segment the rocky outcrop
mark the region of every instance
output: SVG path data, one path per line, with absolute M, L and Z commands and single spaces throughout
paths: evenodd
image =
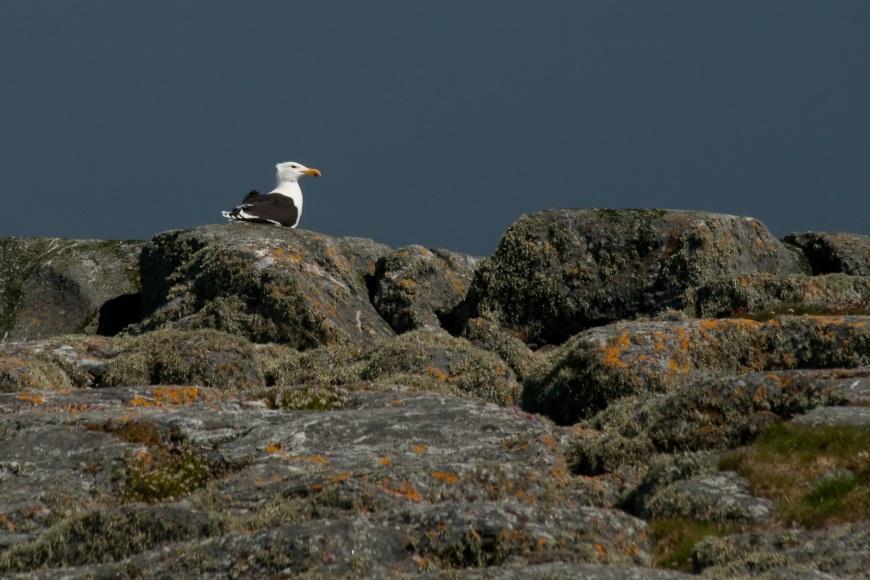
M 5 482 L 0 507 L 6 525 L 0 541 L 8 547 L 0 555 L 0 571 L 6 574 L 44 567 L 79 566 L 75 573 L 149 574 L 273 574 L 290 569 L 297 573 L 377 576 L 388 571 L 456 570 L 528 560 L 648 565 L 649 543 L 643 522 L 617 510 L 580 506 L 572 498 L 571 483 L 551 425 L 512 410 L 443 395 L 403 393 L 353 393 L 341 409 L 314 411 L 270 410 L 267 399 L 255 393 L 223 401 L 223 392 L 188 387 L 96 388 L 30 397 L 0 394 L 0 430 L 5 438 L 0 453 Z M 35 444 L 42 450 L 38 458 L 30 452 Z M 102 569 L 99 564 L 125 559 Z
M 113 334 L 139 318 L 140 287 L 138 267 L 138 256 L 142 246 L 141 242 L 60 239 L 56 238 L 1 238 L 0 243 L 0 338 L 7 340 L 24 340 L 75 332 Z
M 769 318 L 785 314 L 870 314 L 870 276 L 857 276 L 834 274 L 814 276 L 801 275 L 775 276 L 768 273 L 747 276 L 719 278 L 706 283 L 692 291 L 687 301 L 691 315 L 702 318 L 731 317 Z
M 301 349 L 333 344 L 362 344 L 373 339 L 391 336 L 394 332 L 369 302 L 366 279 L 374 273 L 375 262 L 390 251 L 388 247 L 361 238 L 335 238 L 307 231 L 253 224 L 237 223 L 162 234 L 153 239 L 143 250 L 141 262 L 145 321 L 128 329 L 134 332 L 166 327 L 190 329 L 212 328 L 244 336 L 256 342 L 279 342 Z
M 744 319 L 713 319 L 682 321 L 643 321 L 618 323 L 580 333 L 537 367 L 525 381 L 522 402 L 525 409 L 546 414 L 560 423 L 571 423 L 591 415 L 624 396 L 656 392 L 668 392 L 705 375 L 723 375 L 772 369 L 831 368 L 867 365 L 870 358 L 870 317 L 854 316 L 792 316 L 763 321 Z
M 526 215 L 507 229 L 494 255 L 479 266 L 464 306 L 466 317 L 487 315 L 519 333 L 527 343 L 559 343 L 585 328 L 617 320 L 684 306 L 686 291 L 719 276 L 760 273 L 787 274 L 802 272 L 802 259 L 772 236 L 765 226 L 755 219 L 717 214 L 655 210 L 594 210 L 555 210 Z
M 803 251 L 814 274 L 840 273 L 863 276 L 870 276 L 870 236 L 846 233 L 805 232 L 788 234 L 783 240 L 787 243 L 797 246 Z
M 414 246 L 395 250 L 370 241 L 244 223 L 159 234 L 141 252 L 142 292 L 90 299 L 91 318 L 79 325 L 68 323 L 82 295 L 97 296 L 113 265 L 134 263 L 136 244 L 13 240 L 0 243 L 8 267 L 0 277 L 9 334 L 0 344 L 0 577 L 260 577 L 679 578 L 681 573 L 651 568 L 665 566 L 715 577 L 857 575 L 866 569 L 867 456 L 870 452 L 870 317 L 867 310 L 868 276 L 860 274 L 861 237 L 825 234 L 827 258 L 776 240 L 756 220 L 712 214 L 650 210 L 559 210 L 524 216 L 507 231 L 495 255 L 479 264 L 469 256 Z M 36 339 L 10 341 L 12 327 L 42 328 Z M 28 288 L 61 288 L 50 300 Z M 836 254 L 841 273 L 821 273 Z M 107 247 L 131 259 L 98 258 Z
M 378 260 L 372 282 L 374 287 L 372 295 L 372 302 L 376 309 L 390 324 L 395 331 L 400 333 L 420 328 L 439 328 L 441 323 L 439 318 L 457 306 L 464 298 L 478 262 L 477 258 L 441 249 L 430 250 L 420 246 L 409 246 L 392 251 Z

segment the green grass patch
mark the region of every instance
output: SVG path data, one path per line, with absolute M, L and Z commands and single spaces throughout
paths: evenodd
M 123 492 L 128 499 L 147 502 L 156 502 L 180 498 L 205 485 L 214 475 L 210 465 L 206 459 L 190 449 L 167 450 L 153 447 L 150 451 L 140 453 L 128 460 L 126 477 L 124 483 Z
M 654 520 L 650 524 L 650 531 L 653 542 L 653 563 L 658 567 L 688 572 L 693 572 L 691 553 L 695 544 L 707 537 L 727 535 L 739 531 L 737 527 L 710 523 L 700 523 L 688 518 L 665 518 Z
M 806 527 L 813 528 L 865 519 L 870 511 L 870 429 L 863 427 L 816 427 L 777 423 L 768 428 L 751 446 L 731 452 L 721 459 L 720 469 L 732 470 L 747 478 L 754 493 L 775 501 L 778 517 L 787 525 L 796 524 Z

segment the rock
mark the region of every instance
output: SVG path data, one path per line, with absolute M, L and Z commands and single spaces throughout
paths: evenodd
M 0 390 L 57 389 L 76 387 L 92 387 L 177 384 L 236 389 L 263 388 L 265 382 L 256 350 L 246 339 L 206 329 L 197 331 L 161 330 L 134 336 L 112 337 L 68 336 L 0 345 L 0 369 L 6 369 L 5 375 L 0 373 Z
M 533 580 L 549 580 L 557 578 L 566 578 L 586 580 L 645 580 L 688 579 L 696 577 L 673 571 L 636 567 L 558 562 L 524 566 L 500 566 L 471 571 L 464 571 L 462 577 L 466 579 Z
M 540 357 L 534 352 L 518 337 L 500 327 L 497 323 L 485 318 L 474 318 L 469 320 L 465 326 L 462 336 L 480 348 L 495 353 L 508 364 L 521 380 L 526 376 Z
M 789 234 L 783 238 L 784 242 L 797 246 L 802 250 L 808 260 L 813 274 L 841 273 L 862 276 L 870 276 L 870 236 L 845 233 L 806 232 Z
M 732 472 L 721 472 L 677 481 L 657 491 L 644 505 L 643 516 L 647 519 L 654 518 L 677 517 L 689 518 L 697 522 L 730 522 L 763 523 L 771 520 L 774 514 L 774 507 L 772 501 L 753 496 L 749 490 L 747 482 Z
M 794 417 L 793 422 L 804 425 L 815 426 L 839 426 L 862 427 L 870 427 L 870 407 L 864 406 L 836 407 L 826 407 L 817 408 L 803 414 Z
M 780 531 L 738 534 L 719 538 L 707 538 L 694 546 L 692 556 L 696 571 L 715 578 L 758 577 L 762 576 L 775 578 L 818 577 L 864 577 L 870 564 L 870 521 L 812 531 Z
M 256 392 L 236 393 L 186 387 L 129 387 L 47 392 L 21 400 L 16 394 L 0 395 L 0 480 L 5 488 L 0 500 L 9 546 L 0 557 L 0 571 L 57 574 L 60 567 L 79 566 L 63 572 L 72 576 L 202 575 L 327 574 L 382 575 L 390 570 L 409 573 L 548 561 L 582 562 L 633 566 L 649 564 L 649 543 L 644 522 L 617 510 L 577 505 L 552 424 L 512 409 L 438 394 L 352 392 L 336 410 L 288 411 L 269 408 Z
M 165 384 L 193 385 L 209 387 L 246 389 L 264 386 L 265 382 L 252 346 L 246 339 L 207 329 L 194 331 L 162 330 L 124 338 L 118 341 L 117 354 L 107 364 L 100 377 L 100 386 L 158 385 Z
M 870 317 L 854 316 L 805 316 L 801 317 L 782 317 L 766 321 L 743 319 L 723 319 L 680 321 L 647 321 L 623 322 L 588 330 L 576 336 L 538 366 L 524 382 L 522 405 L 526 410 L 544 413 L 559 423 L 568 424 L 589 416 L 623 396 L 653 392 L 669 392 L 702 376 L 734 374 L 769 369 L 784 369 L 854 367 L 867 364 L 870 359 Z
M 270 355 L 264 364 L 267 382 L 272 385 L 317 384 L 337 385 L 376 381 L 389 384 L 400 384 L 417 389 L 453 394 L 505 405 L 513 404 L 518 398 L 520 387 L 510 367 L 496 355 L 478 348 L 465 339 L 453 337 L 441 330 L 417 330 L 397 337 L 376 341 L 366 347 L 325 347 L 300 353 L 286 353 L 282 356 Z
M 478 262 L 478 258 L 441 249 L 430 250 L 420 246 L 409 246 L 392 251 L 378 260 L 373 278 L 374 290 L 372 294 L 372 303 L 381 316 L 399 333 L 426 327 L 439 328 L 441 324 L 439 317 L 457 306 L 464 298 Z
M 712 379 L 701 379 L 685 385 L 670 393 L 645 395 L 622 399 L 579 426 L 570 454 L 571 470 L 591 476 L 614 470 L 624 464 L 645 463 L 657 453 L 666 453 L 733 448 L 751 442 L 773 421 L 789 418 L 814 408 L 846 403 L 842 388 L 843 383 L 851 382 L 849 376 L 853 371 L 858 377 L 866 374 L 867 368 L 854 371 L 836 370 L 772 371 Z
M 580 209 L 546 211 L 524 216 L 507 229 L 494 255 L 480 264 L 462 308 L 465 318 L 488 315 L 519 334 L 528 343 L 560 343 L 588 327 L 635 316 L 684 307 L 686 291 L 719 276 L 768 272 L 779 275 L 803 272 L 803 265 L 798 253 L 785 247 L 756 219 L 717 214 L 681 211 Z
M 0 238 L 0 336 L 8 340 L 25 340 L 67 333 L 87 333 L 114 334 L 127 324 L 138 320 L 140 313 L 138 257 L 143 243 L 128 241 L 75 240 L 54 238 Z
M 839 274 L 812 276 L 796 274 L 778 277 L 767 273 L 747 276 L 720 278 L 711 281 L 694 290 L 689 307 L 692 315 L 704 318 L 727 317 L 736 316 L 757 318 L 769 318 L 773 316 L 787 314 L 870 314 L 870 277 Z
M 144 249 L 142 255 L 144 323 L 130 327 L 131 333 L 168 326 L 187 329 L 212 328 L 244 336 L 255 342 L 277 342 L 301 349 L 333 344 L 363 344 L 370 340 L 393 335 L 393 331 L 369 302 L 366 279 L 373 274 L 376 261 L 390 251 L 388 247 L 361 238 L 335 238 L 307 231 L 253 224 L 238 223 L 169 232 L 156 236 Z

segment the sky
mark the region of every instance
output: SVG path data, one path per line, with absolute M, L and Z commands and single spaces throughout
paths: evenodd
M 703 210 L 754 216 L 779 235 L 802 230 L 870 232 L 870 3 L 865 0 L 672 0 L 522 1 L 510 0 L 232 1 L 6 0 L 0 4 L 0 235 L 146 239 L 161 231 L 222 221 L 219 212 L 235 205 L 248 190 L 272 188 L 275 162 L 293 160 L 322 170 L 324 177 L 303 182 L 305 205 L 300 227 L 330 234 L 368 237 L 396 246 L 415 243 L 484 255 L 491 253 L 505 228 L 523 213 L 562 207 L 651 207 Z

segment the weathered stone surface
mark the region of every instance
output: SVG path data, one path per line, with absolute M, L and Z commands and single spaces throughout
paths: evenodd
M 644 504 L 644 518 L 681 517 L 690 518 L 694 521 L 705 522 L 744 522 L 761 523 L 769 521 L 774 515 L 773 503 L 769 500 L 753 496 L 749 491 L 747 482 L 732 472 L 721 472 L 677 481 L 659 490 Z
M 681 321 L 643 321 L 618 323 L 585 331 L 561 347 L 555 355 L 541 364 L 524 382 L 523 407 L 530 411 L 541 412 L 561 423 L 571 423 L 590 415 L 623 396 L 653 392 L 667 392 L 702 376 L 732 374 L 770 369 L 853 367 L 870 364 L 870 317 L 854 316 L 787 316 L 765 321 L 742 319 L 720 319 Z
M 683 386 L 669 394 L 651 394 L 624 398 L 576 428 L 577 438 L 570 454 L 572 467 L 577 472 L 592 475 L 614 470 L 621 465 L 632 463 L 644 463 L 658 453 L 734 448 L 750 442 L 773 421 L 786 419 L 817 407 L 848 404 L 843 390 L 858 377 L 866 377 L 867 368 L 852 370 L 772 371 L 712 379 L 701 379 Z
M 812 410 L 804 414 L 796 416 L 793 421 L 798 424 L 814 426 L 841 426 L 864 427 L 870 428 L 870 407 L 864 406 L 850 406 L 848 407 L 820 407 Z
M 666 308 L 683 309 L 686 291 L 718 276 L 766 272 L 782 275 L 804 271 L 800 255 L 782 245 L 758 220 L 727 215 L 682 211 L 579 209 L 546 211 L 524 216 L 506 231 L 494 255 L 480 264 L 463 307 L 466 317 L 489 315 L 503 325 L 518 332 L 526 342 L 560 343 L 585 328 L 641 314 L 655 313 Z
M 512 404 L 519 398 L 520 386 L 513 371 L 503 360 L 496 355 L 478 348 L 465 339 L 452 337 L 444 331 L 424 329 L 406 333 L 397 337 L 375 341 L 365 347 L 325 347 L 300 353 L 286 352 L 282 354 L 264 353 L 265 378 L 270 385 L 317 384 L 337 385 L 378 381 L 382 383 L 402 384 L 418 389 L 452 394 L 507 405 Z
M 409 246 L 392 251 L 378 260 L 373 278 L 374 290 L 372 294 L 372 303 L 383 318 L 399 333 L 426 327 L 438 328 L 441 324 L 438 316 L 451 310 L 463 300 L 479 260 L 474 257 L 441 249 L 427 249 L 421 246 Z
M 286 573 L 380 575 L 390 571 L 411 573 L 547 561 L 648 565 L 649 542 L 643 522 L 620 511 L 578 505 L 551 424 L 511 409 L 436 394 L 353 393 L 339 410 L 306 412 L 274 410 L 256 393 L 228 395 L 226 391 L 178 387 L 86 389 L 33 395 L 0 394 L 0 508 L 8 533 L 0 539 L 0 571 L 5 574 L 40 569 L 49 577 L 61 566 L 79 566 L 64 572 L 74 577 L 93 575 L 257 575 Z M 199 479 L 181 477 L 194 467 L 206 470 Z
M 697 571 L 715 578 L 777 578 L 820 577 L 852 578 L 865 577 L 870 564 L 870 521 L 815 531 L 794 531 L 739 534 L 720 538 L 709 538 L 696 545 L 693 550 L 693 561 Z M 818 573 L 830 575 L 821 577 Z
M 501 566 L 463 572 L 462 577 L 466 579 L 533 580 L 573 579 L 592 580 L 645 580 L 688 579 L 697 577 L 677 572 L 638 567 L 616 566 L 607 566 L 591 564 L 556 562 L 526 566 Z M 431 578 L 438 578 L 436 574 Z
M 138 256 L 143 243 L 130 241 L 77 240 L 52 238 L 1 238 L 0 243 L 0 336 L 8 340 L 22 340 L 75 332 L 113 334 L 139 317 L 139 291 Z
M 710 281 L 691 292 L 689 309 L 693 315 L 704 318 L 739 316 L 749 316 L 760 318 L 791 313 L 834 314 L 870 314 L 870 276 L 853 276 L 842 274 L 811 276 L 795 274 L 786 276 L 774 276 L 767 273 L 747 276 L 720 278 Z
M 362 344 L 369 340 L 392 335 L 393 331 L 369 302 L 366 280 L 374 271 L 376 261 L 390 251 L 388 247 L 362 238 L 335 238 L 307 231 L 253 224 L 237 223 L 164 233 L 157 236 L 144 248 L 142 255 L 144 322 L 129 329 L 135 332 L 169 326 L 180 328 L 213 328 L 244 336 L 256 342 L 279 342 L 301 349 L 330 344 Z
M 841 273 L 864 276 L 870 276 L 870 236 L 846 233 L 805 232 L 789 234 L 783 238 L 785 242 L 799 247 L 805 254 L 812 270 L 813 274 Z

